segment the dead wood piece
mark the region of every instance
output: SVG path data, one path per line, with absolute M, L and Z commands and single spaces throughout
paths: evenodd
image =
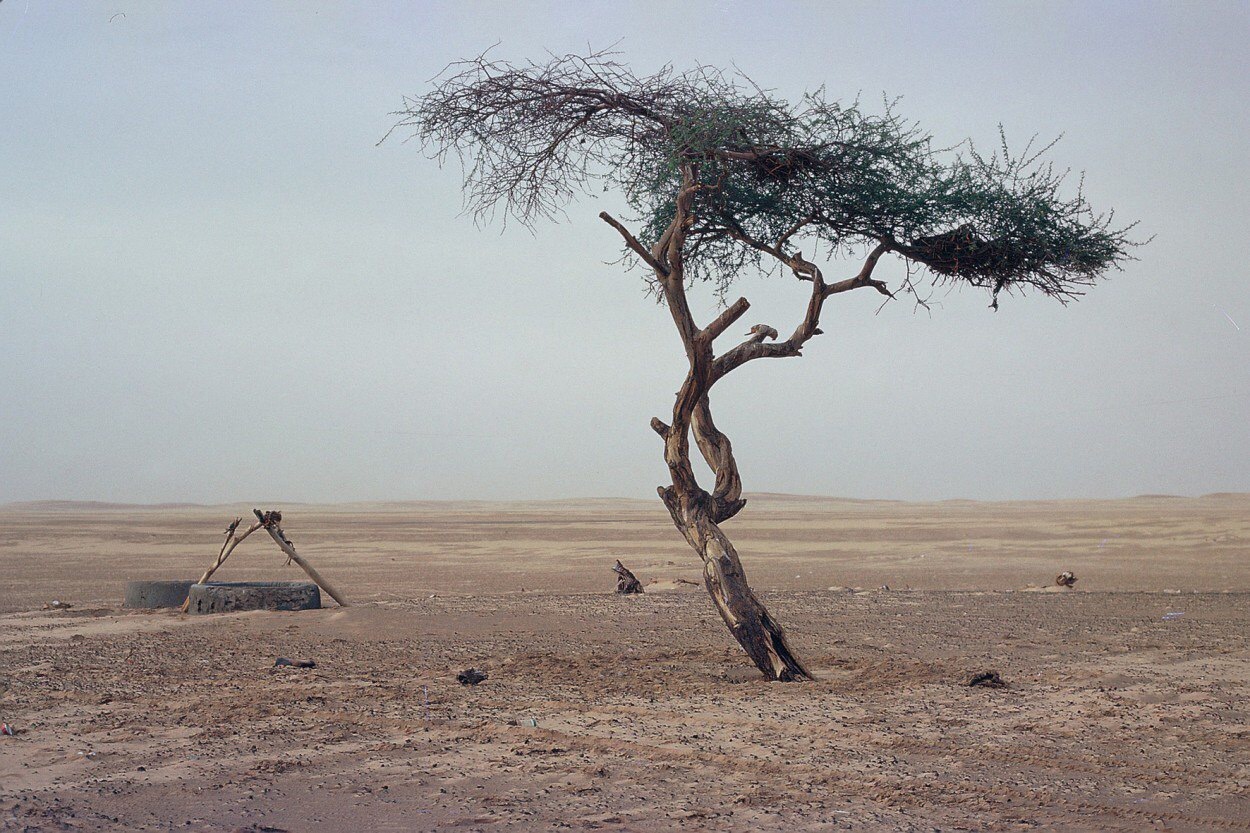
M 204 572 L 196 584 L 205 584 L 221 566 L 239 544 L 254 532 L 263 526 L 263 521 L 259 520 L 253 524 L 241 534 L 235 534 L 243 518 L 236 518 L 228 527 L 225 533 L 226 539 L 222 546 L 218 556 L 214 563 Z M 186 599 L 182 604 L 181 613 L 188 613 L 190 606 L 190 597 L 189 592 Z
M 469 668 L 457 674 L 456 679 L 462 685 L 471 686 L 475 686 L 482 682 L 488 678 L 488 674 L 484 671 L 480 671 L 474 668 Z
M 271 521 L 264 527 L 271 537 L 288 557 L 289 561 L 294 561 L 313 581 L 323 589 L 341 606 L 345 607 L 349 606 L 344 596 L 332 586 L 306 561 L 297 553 L 293 545 L 285 535 L 277 521 L 281 516 L 279 512 L 267 513 L 271 517 Z
M 618 594 L 642 594 L 644 591 L 642 584 L 631 571 L 624 567 L 621 561 L 618 559 L 612 569 L 618 576 L 615 592 Z
M 1077 577 L 1070 571 L 1064 571 L 1057 576 L 1055 580 L 1056 585 L 1069 588 L 1073 587 L 1077 580 Z
M 966 685 L 971 687 L 1005 688 L 1007 685 L 996 671 L 990 670 L 974 674 L 968 680 Z

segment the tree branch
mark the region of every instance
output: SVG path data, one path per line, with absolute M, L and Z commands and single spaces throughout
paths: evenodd
M 884 282 L 873 280 L 871 276 L 879 259 L 886 253 L 892 250 L 893 246 L 888 242 L 883 241 L 869 254 L 859 274 L 852 278 L 837 282 L 827 287 L 825 291 L 826 296 L 870 285 L 882 294 L 892 298 L 894 297 Z
M 813 215 L 808 215 L 794 224 L 794 225 L 779 237 L 775 245 L 775 249 L 779 251 L 783 250 L 785 243 L 798 232 L 807 225 L 816 219 Z
M 653 256 L 658 259 L 662 258 L 668 270 L 663 279 L 664 296 L 687 352 L 692 374 L 703 364 L 710 363 L 710 346 L 701 344 L 699 338 L 700 329 L 694 321 L 685 292 L 685 276 L 683 264 L 683 252 L 687 229 L 691 221 L 690 211 L 694 196 L 702 186 L 698 183 L 695 168 L 691 165 L 684 165 L 682 169 L 683 185 L 676 198 L 674 215 L 669 227 L 653 249 Z M 684 424 L 684 420 L 674 415 L 674 428 Z
M 709 344 L 722 334 L 749 309 L 750 305 L 746 298 L 740 297 L 736 302 L 727 308 L 714 320 L 707 325 L 700 333 L 700 338 L 704 340 Z
M 741 364 L 759 358 L 775 358 L 801 355 L 802 346 L 812 337 L 823 333 L 818 326 L 825 297 L 869 285 L 888 297 L 893 297 L 886 284 L 871 277 L 877 263 L 884 254 L 894 248 L 889 241 L 882 241 L 867 257 L 859 273 L 854 277 L 829 285 L 825 284 L 822 274 L 817 266 L 796 253 L 784 261 L 798 278 L 812 281 L 812 291 L 805 315 L 790 338 L 783 342 L 765 343 L 757 334 L 736 346 L 714 360 L 710 385 Z M 763 251 L 771 251 L 772 247 L 756 246 Z
M 654 257 L 627 229 L 607 212 L 603 211 L 598 215 L 601 219 L 617 230 L 624 239 L 628 247 L 636 253 L 654 270 L 661 276 L 667 278 L 670 272 L 668 268 Z
M 712 419 L 708 398 L 705 394 L 693 410 L 691 424 L 696 442 L 705 460 L 715 475 L 715 484 L 711 499 L 711 514 L 713 522 L 718 524 L 736 515 L 746 504 L 746 500 L 741 498 L 742 482 L 729 438 L 717 429 Z

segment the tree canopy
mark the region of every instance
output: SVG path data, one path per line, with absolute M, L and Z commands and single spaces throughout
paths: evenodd
M 795 266 L 796 244 L 842 253 L 878 246 L 928 270 L 936 282 L 960 282 L 989 290 L 996 308 L 999 292 L 1030 288 L 1065 302 L 1130 258 L 1130 229 L 1091 209 L 1080 186 L 1064 195 L 1065 174 L 1044 159 L 1052 144 L 1011 154 L 1005 140 L 988 156 L 968 142 L 944 148 L 885 101 L 879 113 L 829 99 L 823 87 L 789 103 L 740 74 L 705 66 L 679 72 L 671 66 L 641 77 L 620 63 L 613 53 L 597 52 L 517 65 L 483 56 L 449 65 L 428 94 L 406 101 L 395 128 L 412 128 L 426 150 L 441 158 L 457 154 L 464 165 L 466 207 L 480 218 L 501 214 L 527 225 L 559 214 L 569 201 L 598 184 L 621 190 L 640 224 L 636 239 L 649 251 L 668 234 L 680 194 L 687 194 L 681 263 L 685 279 L 711 281 L 722 293 L 746 267 Z

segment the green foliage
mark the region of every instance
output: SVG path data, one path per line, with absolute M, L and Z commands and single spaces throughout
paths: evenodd
M 527 224 L 558 214 L 572 198 L 599 182 L 623 192 L 641 226 L 637 237 L 649 248 L 670 226 L 683 185 L 697 184 L 683 258 L 687 279 L 711 281 L 722 292 L 745 268 L 785 262 L 799 244 L 839 254 L 880 243 L 931 272 L 937 281 L 961 282 L 998 292 L 1028 286 L 1065 301 L 1129 258 L 1129 228 L 1112 226 L 1112 216 L 1094 213 L 1081 192 L 1063 195 L 1064 175 L 1042 160 L 1051 146 L 1013 156 L 1005 143 L 988 158 L 967 142 L 953 148 L 935 148 L 930 136 L 898 116 L 889 101 L 876 113 L 828 99 L 822 87 L 792 104 L 738 76 L 705 66 L 681 73 L 670 67 L 640 78 L 605 53 L 597 53 L 520 66 L 480 58 L 453 65 L 428 95 L 407 102 L 396 126 L 414 128 L 424 147 L 439 158 L 455 152 L 464 164 L 467 208 L 482 218 L 498 212 Z

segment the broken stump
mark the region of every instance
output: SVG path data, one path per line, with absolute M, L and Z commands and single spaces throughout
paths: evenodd
M 640 582 L 631 571 L 624 567 L 620 560 L 618 559 L 612 569 L 618 576 L 615 592 L 618 594 L 641 594 L 644 592 L 643 587 Z

